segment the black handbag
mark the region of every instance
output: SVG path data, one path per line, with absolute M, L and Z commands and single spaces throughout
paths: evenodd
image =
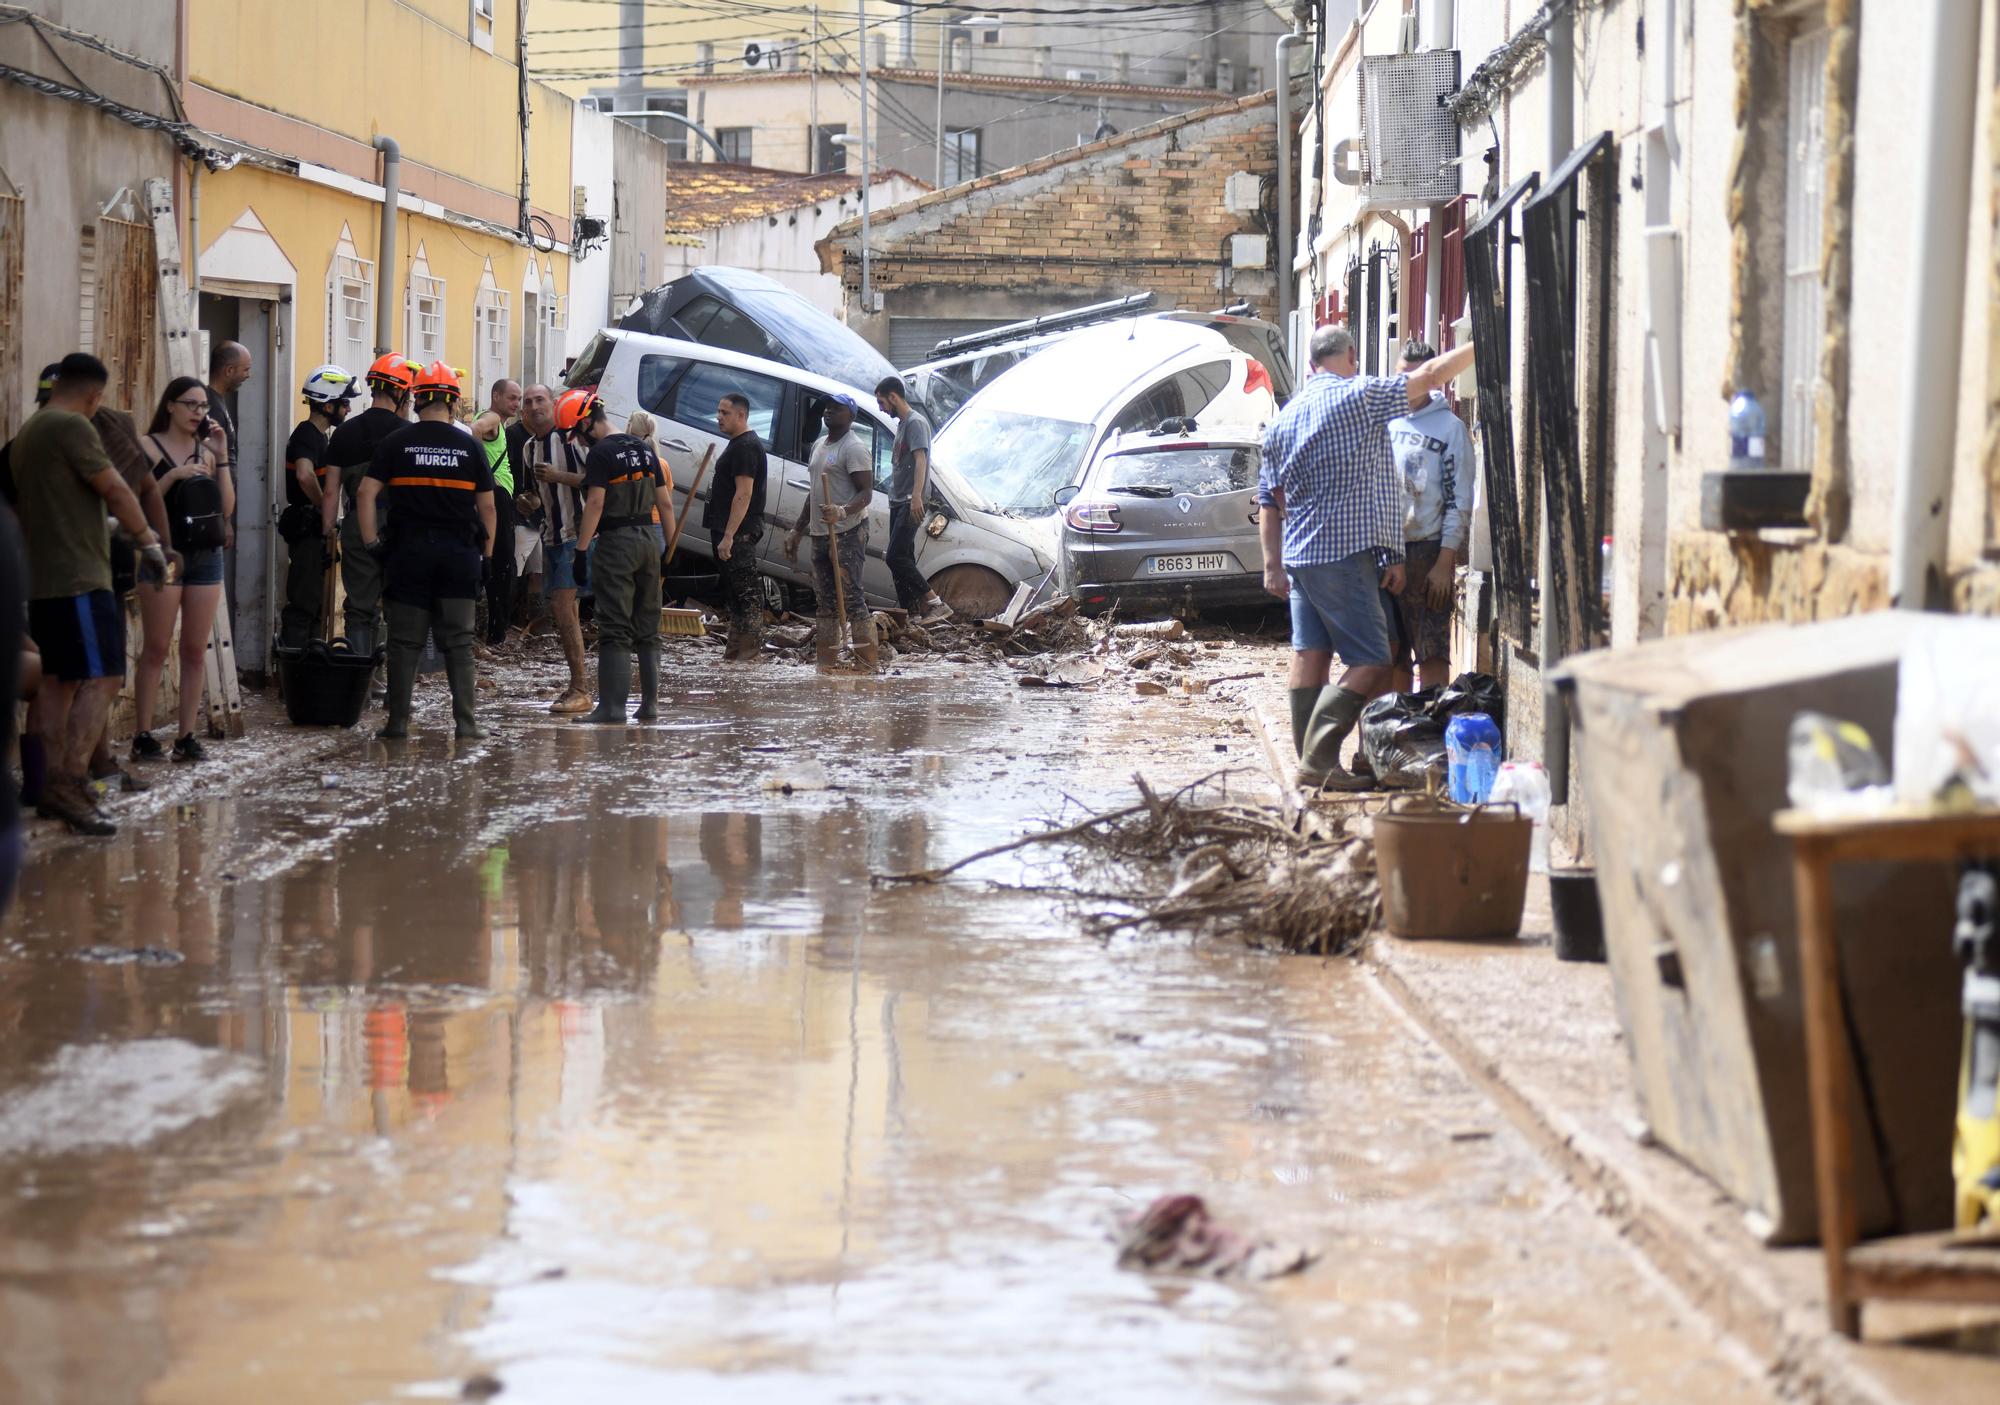
M 222 549 L 226 545 L 227 533 L 221 484 L 214 475 L 198 475 L 181 481 L 165 495 L 172 545 L 182 553 Z M 160 451 L 164 462 L 171 463 L 171 458 L 155 436 L 149 436 Z
M 287 506 L 278 518 L 278 533 L 287 544 L 294 544 L 320 535 L 320 509 L 310 503 L 296 503 Z

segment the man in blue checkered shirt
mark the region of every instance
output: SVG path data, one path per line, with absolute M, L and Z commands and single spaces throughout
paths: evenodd
M 1327 326 L 1315 330 L 1309 348 L 1314 373 L 1266 429 L 1257 495 L 1267 592 L 1291 603 L 1294 654 L 1290 682 L 1294 742 L 1301 758 L 1297 784 L 1318 789 L 1368 789 L 1373 778 L 1351 774 L 1340 762 L 1340 751 L 1367 701 L 1388 688 L 1392 655 L 1381 593 L 1399 594 L 1403 588 L 1404 498 L 1386 434 L 1389 423 L 1427 404 L 1431 394 L 1469 366 L 1474 353 L 1469 343 L 1396 377 L 1361 377 L 1353 336 L 1343 327 Z M 1328 682 L 1335 652 L 1345 668 L 1337 686 Z

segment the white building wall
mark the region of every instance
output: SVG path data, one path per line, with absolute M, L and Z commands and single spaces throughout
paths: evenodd
M 593 335 L 610 322 L 611 258 L 608 236 L 614 216 L 613 118 L 577 107 L 573 114 L 572 182 L 585 193 L 581 213 L 605 223 L 607 241 L 584 258 L 570 260 L 568 326 L 564 335 L 566 356 L 578 355 Z

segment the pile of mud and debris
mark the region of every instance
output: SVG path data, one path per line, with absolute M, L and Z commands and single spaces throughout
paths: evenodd
M 1332 955 L 1352 951 L 1378 921 L 1380 902 L 1373 846 L 1365 818 L 1235 801 L 1228 794 L 1224 770 L 1163 795 L 1136 775 L 1137 803 L 1075 819 L 1058 813 L 1045 829 L 978 851 L 940 868 L 875 876 L 878 884 L 936 883 L 1000 855 L 1048 846 L 1060 850 L 1052 872 L 1029 884 L 995 882 L 995 886 L 1028 889 L 1067 899 L 1079 907 L 1085 928 L 1102 937 L 1140 927 L 1193 931 L 1297 953 Z M 1083 808 L 1066 799 L 1066 811 Z

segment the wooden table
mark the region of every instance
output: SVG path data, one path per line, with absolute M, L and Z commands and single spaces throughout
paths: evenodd
M 2000 808 L 1953 813 L 1903 810 L 1856 816 L 1825 816 L 1798 810 L 1781 811 L 1773 820 L 1776 832 L 1794 841 L 1794 874 L 1816 1184 L 1830 1319 L 1836 1331 L 1858 1338 L 1862 1302 L 1870 1297 L 2000 1306 L 2000 1234 L 1915 1234 L 1858 1244 L 1858 1213 L 1849 1110 L 1852 1073 L 1839 975 L 1831 876 L 1836 864 L 1866 862 L 1933 862 L 2000 857 Z

